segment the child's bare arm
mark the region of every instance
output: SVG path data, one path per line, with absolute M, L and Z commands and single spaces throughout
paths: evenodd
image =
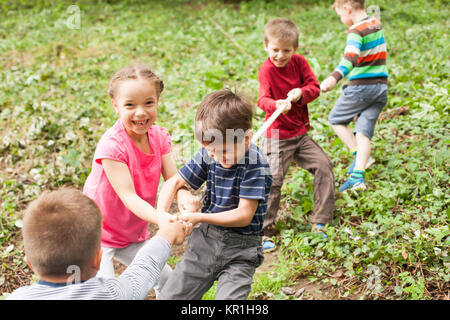
M 200 203 L 197 197 L 191 194 L 186 188 L 181 187 L 177 190 L 176 194 L 178 206 L 180 211 L 189 211 L 193 212 L 198 211 L 200 207 Z M 165 181 L 166 181 L 177 173 L 177 169 L 176 164 L 170 152 L 162 156 L 162 174 Z
M 162 220 L 169 219 L 170 215 L 161 215 L 157 213 L 154 207 L 137 195 L 131 175 L 127 165 L 124 163 L 118 161 L 107 159 L 102 159 L 102 166 L 109 181 L 114 190 L 127 208 L 140 218 L 154 224 L 160 224 Z
M 248 226 L 251 222 L 256 211 L 258 204 L 259 200 L 247 199 L 241 198 L 239 202 L 238 208 L 218 213 L 186 213 L 182 214 L 182 219 L 190 222 L 194 225 L 201 222 L 226 227 L 243 227 Z
M 179 173 L 175 173 L 174 175 L 165 181 L 160 191 L 160 194 L 157 201 L 157 208 L 159 212 L 161 210 L 167 212 L 171 205 L 178 190 L 186 185 L 186 181 L 183 179 Z

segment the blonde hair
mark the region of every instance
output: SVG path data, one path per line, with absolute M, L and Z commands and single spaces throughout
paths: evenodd
M 351 7 L 355 9 L 359 9 L 361 10 L 365 9 L 365 0 L 335 0 L 334 4 L 332 6 L 333 9 L 340 8 L 345 4 L 349 3 Z
M 297 48 L 298 44 L 299 32 L 298 28 L 294 22 L 287 18 L 276 18 L 271 20 L 265 25 L 264 32 L 264 43 L 268 44 L 269 37 L 284 41 L 288 41 L 292 43 L 294 48 Z
M 108 89 L 108 93 L 111 98 L 114 98 L 117 87 L 118 82 L 127 80 L 132 79 L 136 80 L 141 79 L 149 80 L 154 82 L 157 92 L 158 99 L 164 88 L 164 83 L 147 65 L 141 64 L 133 65 L 121 69 L 114 74 L 110 81 Z
M 29 204 L 25 212 L 23 222 L 23 238 L 25 253 L 35 272 L 40 276 L 68 276 L 68 267 L 73 265 L 79 267 L 82 273 L 87 272 L 94 256 L 100 248 L 102 221 L 102 215 L 96 203 L 81 192 L 73 188 L 63 188 L 57 191 L 46 192 Z

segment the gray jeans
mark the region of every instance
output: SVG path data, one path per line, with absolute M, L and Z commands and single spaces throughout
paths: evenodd
M 216 280 L 218 281 L 215 298 L 217 300 L 245 300 L 250 292 L 255 270 L 262 262 L 264 258 L 261 243 L 261 236 L 251 235 L 241 235 L 229 230 L 223 230 L 211 225 L 204 223 L 194 230 L 188 241 L 189 246 L 186 252 L 171 274 L 164 286 L 159 297 L 162 300 L 199 300 L 210 288 Z

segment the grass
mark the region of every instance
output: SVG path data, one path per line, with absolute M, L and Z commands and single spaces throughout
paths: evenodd
M 225 87 L 236 89 L 256 104 L 258 89 L 257 73 L 260 63 L 267 58 L 262 45 L 262 33 L 265 22 L 274 17 L 283 15 L 295 21 L 301 31 L 299 54 L 305 55 L 320 82 L 331 72 L 342 56 L 347 31 L 330 7 L 331 1 L 229 1 L 223 2 L 193 1 L 79 1 L 80 27 L 69 29 L 66 24 L 76 22 L 71 2 L 4 1 L 0 2 L 0 136 L 0 254 L 2 258 L 0 292 L 6 292 L 23 283 L 23 273 L 30 274 L 23 262 L 23 249 L 20 236 L 22 211 L 28 203 L 44 190 L 71 184 L 81 189 L 90 170 L 94 150 L 101 134 L 115 122 L 115 117 L 106 90 L 110 76 L 121 67 L 137 61 L 150 64 L 166 83 L 159 109 L 158 124 L 167 127 L 172 137 L 177 164 L 181 166 L 199 146 L 193 137 L 192 126 L 197 105 L 207 93 Z M 369 0 L 367 5 L 378 5 L 388 44 L 388 66 L 390 74 L 389 101 L 384 111 L 386 116 L 401 107 L 409 107 L 409 113 L 379 120 L 373 140 L 373 156 L 378 162 L 367 171 L 369 189 L 357 195 L 339 195 L 336 203 L 335 222 L 328 228 L 328 240 L 324 241 L 309 233 L 308 217 L 313 203 L 312 176 L 301 169 L 291 167 L 283 189 L 283 201 L 286 208 L 278 225 L 282 235 L 277 239 L 282 259 L 274 276 L 269 274 L 256 275 L 250 299 L 260 297 L 270 291 L 278 299 L 288 298 L 279 293 L 281 287 L 291 285 L 300 277 L 330 284 L 338 290 L 340 299 L 358 294 L 363 299 L 441 299 L 449 296 L 449 265 L 448 250 L 450 243 L 449 153 L 448 53 L 449 1 L 426 1 L 420 0 L 391 2 Z M 312 127 L 310 134 L 329 155 L 335 167 L 336 188 L 345 180 L 345 171 L 351 160 L 350 154 L 328 125 L 327 114 L 341 92 L 337 89 L 320 97 L 309 105 Z M 256 129 L 263 123 L 264 113 L 257 108 L 254 121 Z M 218 25 L 239 44 L 240 49 L 219 29 Z M 342 270 L 342 277 L 334 278 L 328 276 Z

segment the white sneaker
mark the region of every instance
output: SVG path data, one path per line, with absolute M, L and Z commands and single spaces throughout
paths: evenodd
M 371 165 L 375 163 L 375 159 L 370 156 L 369 157 L 366 163 L 365 168 L 366 169 L 370 167 Z
M 364 182 L 359 182 L 361 183 L 356 183 L 356 184 L 352 186 L 350 190 L 356 190 L 360 189 L 364 190 L 368 188 L 367 187 Z

